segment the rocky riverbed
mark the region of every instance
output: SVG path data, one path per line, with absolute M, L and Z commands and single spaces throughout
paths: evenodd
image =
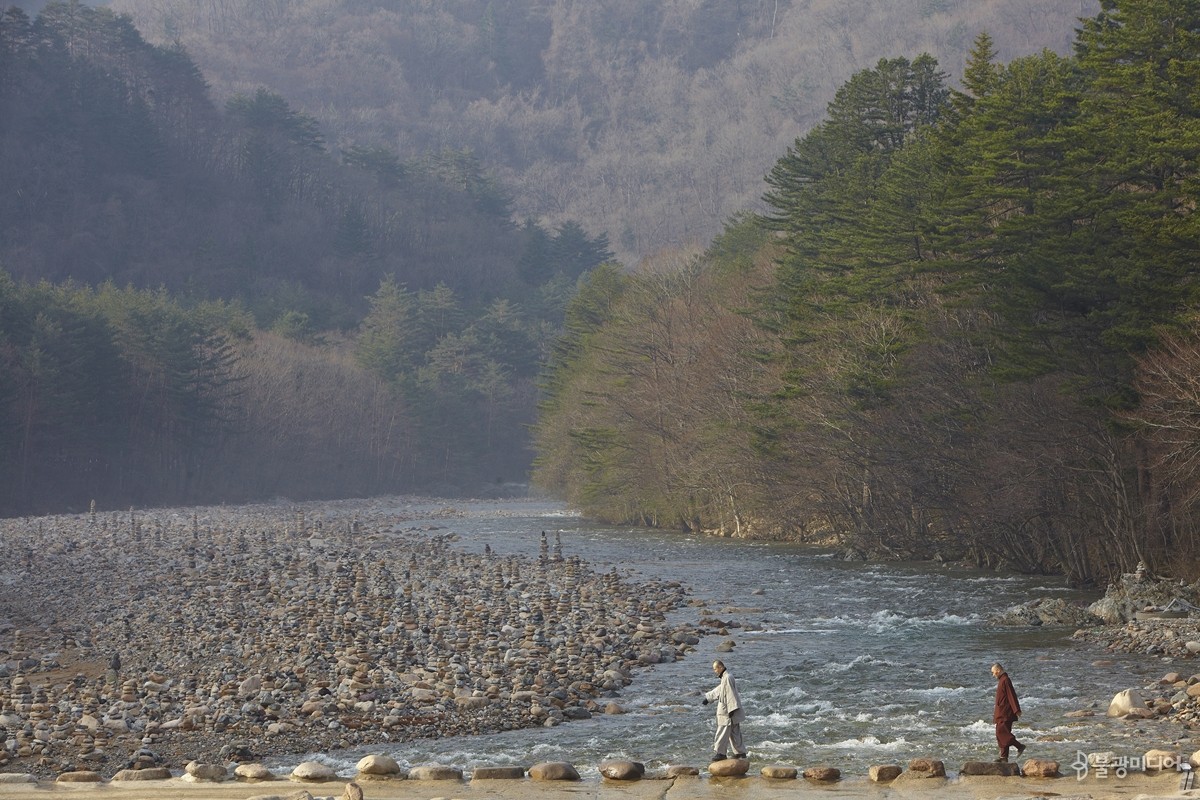
M 631 582 L 614 571 L 598 573 L 543 534 L 537 559 L 491 552 L 472 554 L 454 549 L 453 506 L 441 509 L 447 528 L 406 527 L 402 501 L 369 501 L 144 511 L 0 520 L 0 771 L 50 775 L 81 768 L 109 774 L 131 766 L 165 766 L 178 770 L 189 762 L 250 761 L 268 755 L 316 752 L 418 738 L 550 725 L 596 713 L 620 713 L 611 697 L 643 666 L 679 658 L 697 642 L 700 631 L 666 624 L 666 613 L 687 600 L 684 586 L 666 581 Z
M 1186 732 L 1200 731 L 1200 665 L 1194 662 L 1200 651 L 1200 618 L 1195 612 L 1200 601 L 1200 584 L 1155 577 L 1140 567 L 1136 572 L 1122 575 L 1108 587 L 1104 597 L 1085 608 L 1033 601 L 1010 611 L 1008 616 L 1018 620 L 1031 615 L 1042 615 L 1039 622 L 1082 625 L 1071 638 L 1099 645 L 1112 652 L 1140 654 L 1162 661 L 1163 675 L 1157 682 L 1141 687 L 1135 687 L 1115 698 L 1108 714 L 1130 718 L 1162 718 L 1181 723 Z M 1199 751 L 1193 759 L 1200 765 Z
M 1163 675 L 1157 682 L 1141 687 L 1133 687 L 1133 697 L 1128 708 L 1110 709 L 1110 714 L 1134 718 L 1162 718 L 1181 723 L 1185 731 L 1200 732 L 1200 665 L 1194 661 L 1200 650 L 1200 619 L 1186 618 L 1162 618 L 1128 622 L 1122 625 L 1100 625 L 1078 629 L 1072 638 L 1098 644 L 1113 652 L 1138 653 L 1160 660 L 1163 664 Z M 1199 752 L 1197 762 L 1200 766 Z

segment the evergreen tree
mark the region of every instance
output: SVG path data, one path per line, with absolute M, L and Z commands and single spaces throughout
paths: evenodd
M 415 368 L 421 354 L 416 345 L 419 339 L 416 298 L 405 288 L 389 275 L 382 281 L 376 293 L 369 298 L 370 309 L 362 323 L 355 351 L 356 358 L 361 365 L 386 381 L 397 381 Z
M 1155 340 L 1155 325 L 1179 326 L 1181 313 L 1200 302 L 1196 260 L 1188 252 L 1200 245 L 1200 227 L 1194 207 L 1200 184 L 1198 180 L 1200 144 L 1200 101 L 1194 89 L 1200 79 L 1200 6 L 1193 2 L 1103 0 L 1101 14 L 1085 23 L 1079 37 L 1079 63 L 1089 77 L 1088 90 L 1081 99 L 1079 119 L 1070 134 L 1066 165 L 1081 187 L 1074 204 L 1098 239 L 1068 276 L 1076 290 L 1086 298 L 1085 312 L 1097 322 L 1106 345 L 1139 350 Z
M 965 93 L 954 91 L 952 95 L 960 110 L 967 110 L 974 101 L 987 96 L 996 88 L 1000 77 L 1000 67 L 996 62 L 997 53 L 992 37 L 983 31 L 976 38 L 965 65 L 962 82 Z
M 439 283 L 431 290 L 422 290 L 417 293 L 416 302 L 417 328 L 419 339 L 418 349 L 426 351 L 446 335 L 460 332 L 464 325 L 466 314 L 453 290 L 444 283 Z
M 564 274 L 568 278 L 573 279 L 604 262 L 612 260 L 614 256 L 609 247 L 607 235 L 601 234 L 594 239 L 588 237 L 582 226 L 578 222 L 568 221 L 557 228 L 548 248 L 548 257 L 555 272 Z
M 324 140 L 315 119 L 292 109 L 284 97 L 260 87 L 252 96 L 241 94 L 235 95 L 226 102 L 226 110 L 249 130 L 280 137 L 300 147 L 323 150 Z

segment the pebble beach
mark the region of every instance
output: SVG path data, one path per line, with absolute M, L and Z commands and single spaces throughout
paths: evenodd
M 455 551 L 450 529 L 406 527 L 400 499 L 50 516 L 0 521 L 5 557 L 0 573 L 0 771 L 47 777 L 79 769 L 111 775 L 123 769 L 257 761 L 265 756 L 317 752 L 416 738 L 542 726 L 621 709 L 605 698 L 630 681 L 638 667 L 680 657 L 698 639 L 696 630 L 668 628 L 664 614 L 686 600 L 680 584 L 628 582 L 614 572 L 595 572 L 543 533 L 538 559 Z M 447 504 L 440 512 L 451 526 L 457 512 Z

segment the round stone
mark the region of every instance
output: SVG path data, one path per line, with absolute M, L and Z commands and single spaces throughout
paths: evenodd
M 537 781 L 577 781 L 582 780 L 574 766 L 566 762 L 543 762 L 532 766 L 529 770 L 530 778 Z

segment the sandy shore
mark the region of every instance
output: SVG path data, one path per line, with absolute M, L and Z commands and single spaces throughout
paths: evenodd
M 853 778 L 826 785 L 803 780 L 770 780 L 759 777 L 731 778 L 687 777 L 619 783 L 610 781 L 538 782 L 529 780 L 443 781 L 378 781 L 359 784 L 366 800 L 429 800 L 433 798 L 475 798 L 557 800 L 561 798 L 609 800 L 684 800 L 733 797 L 742 800 L 774 800 L 781 797 L 838 800 L 897 798 L 924 796 L 941 800 L 999 800 L 1003 798 L 1091 797 L 1095 800 L 1116 800 L 1159 797 L 1197 797 L 1197 790 L 1179 791 L 1179 774 L 1171 772 L 1159 774 L 1134 774 L 1122 779 L 1089 777 L 1079 782 L 1074 776 L 1054 779 L 979 777 L 908 782 L 901 787 L 870 783 L 866 778 Z M 346 792 L 346 780 L 302 785 L 286 780 L 250 784 L 241 782 L 191 783 L 175 779 L 161 781 L 84 784 L 0 784 L 0 798 L 30 798 L 84 794 L 114 800 L 248 800 L 255 797 L 287 798 L 305 790 L 313 797 L 342 798 Z

